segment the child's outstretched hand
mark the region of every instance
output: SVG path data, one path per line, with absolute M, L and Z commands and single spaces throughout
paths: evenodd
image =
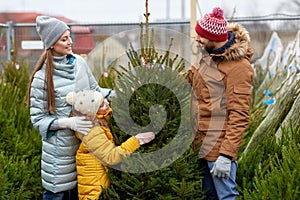
M 154 139 L 155 138 L 155 134 L 152 132 L 143 132 L 145 133 L 140 133 L 135 136 L 139 142 L 141 146 L 142 145 L 148 143 Z

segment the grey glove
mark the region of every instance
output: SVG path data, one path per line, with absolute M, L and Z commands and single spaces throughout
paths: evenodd
M 155 138 L 155 134 L 152 132 L 146 132 L 144 133 L 140 133 L 135 136 L 139 142 L 140 146 L 141 145 L 148 143 L 154 139 Z
M 213 167 L 211 171 L 210 172 L 215 176 L 219 178 L 224 178 L 228 179 L 230 175 L 231 165 L 231 160 L 223 156 L 219 156 L 215 162 Z
M 72 130 L 76 131 L 86 136 L 92 127 L 92 122 L 90 121 L 85 120 L 86 118 L 82 116 L 83 117 L 77 117 L 78 116 L 74 117 L 64 118 L 58 119 L 58 126 L 61 128 L 68 128 Z

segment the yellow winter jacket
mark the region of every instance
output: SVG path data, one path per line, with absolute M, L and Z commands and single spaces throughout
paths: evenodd
M 138 140 L 134 136 L 130 138 L 119 146 L 115 146 L 113 141 L 113 137 L 109 128 L 104 126 L 94 126 L 90 131 L 88 135 L 82 137 L 82 135 L 77 133 L 76 134 L 82 141 L 76 155 L 76 164 L 78 176 L 78 192 L 79 200 L 85 200 L 89 199 L 94 200 L 98 200 L 103 188 L 109 187 L 110 183 L 109 179 L 106 174 L 108 169 L 105 164 L 114 165 L 120 163 L 123 157 L 130 154 L 140 147 Z M 104 116 L 96 116 L 100 118 Z

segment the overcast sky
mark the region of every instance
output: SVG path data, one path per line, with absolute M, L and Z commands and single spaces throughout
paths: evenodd
M 64 16 L 79 22 L 88 22 L 92 23 L 103 22 L 139 22 L 144 21 L 143 13 L 145 13 L 145 0 L 0 0 L 0 12 L 22 11 L 23 12 L 39 12 L 44 14 Z M 291 2 L 297 0 L 215 0 L 198 0 L 197 13 L 197 18 L 204 14 L 212 11 L 213 7 L 218 6 L 223 7 L 225 11 L 225 16 L 231 16 L 232 12 L 236 8 L 235 16 L 260 16 L 275 13 L 280 9 L 280 13 L 291 14 L 299 14 L 299 8 L 295 8 Z M 190 19 L 190 4 L 191 0 L 149 0 L 150 21 L 154 21 L 168 19 Z

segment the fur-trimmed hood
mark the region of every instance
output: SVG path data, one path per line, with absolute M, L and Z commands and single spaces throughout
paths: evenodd
M 235 38 L 235 43 L 227 49 L 224 52 L 221 56 L 223 56 L 225 60 L 229 61 L 238 60 L 242 59 L 243 58 L 250 60 L 253 54 L 253 50 L 250 45 L 251 40 L 248 32 L 243 26 L 235 23 L 230 23 L 228 26 L 228 31 L 232 32 L 234 34 Z

